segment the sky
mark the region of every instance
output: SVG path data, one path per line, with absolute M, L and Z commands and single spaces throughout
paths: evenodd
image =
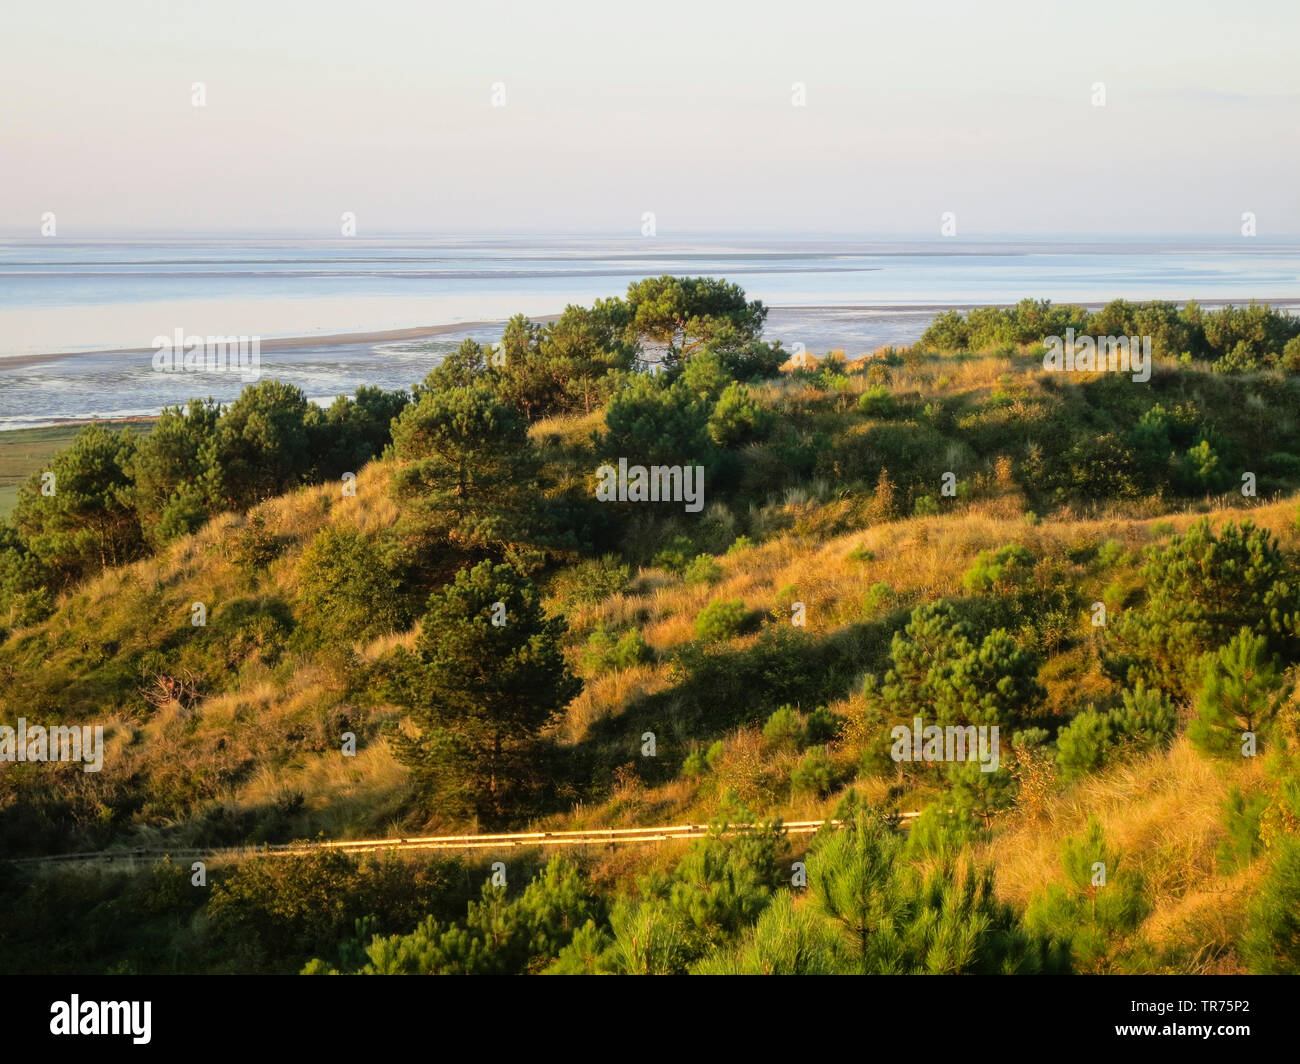
M 703 232 L 938 236 L 945 211 L 953 213 L 958 234 L 1240 235 L 1243 212 L 1253 212 L 1260 238 L 1300 236 L 1300 5 L 1291 0 L 1026 2 L 874 3 L 857 0 L 658 0 L 650 5 L 597 2 L 277 2 L 273 0 L 5 0 L 0 18 L 0 235 L 37 236 L 44 212 L 54 212 L 59 236 L 287 232 L 337 238 L 345 211 L 354 213 L 357 235 L 568 232 L 639 235 L 650 212 L 659 237 Z

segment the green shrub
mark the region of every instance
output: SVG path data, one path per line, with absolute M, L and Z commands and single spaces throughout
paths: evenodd
M 835 741 L 838 737 L 844 723 L 843 718 L 835 714 L 825 707 L 821 706 L 814 709 L 805 721 L 805 741 L 811 745 L 821 745 Z
M 894 397 L 888 388 L 882 385 L 877 385 L 870 388 L 861 395 L 858 402 L 858 410 L 870 417 L 885 418 L 893 416 L 897 409 Z
M 1219 845 L 1218 856 L 1221 871 L 1230 874 L 1246 866 L 1262 850 L 1261 833 L 1261 818 L 1269 803 L 1269 793 L 1258 793 L 1247 800 L 1239 787 L 1234 786 L 1224 806 L 1226 837 Z
M 1279 841 L 1269 872 L 1248 910 L 1248 921 L 1241 945 L 1241 954 L 1251 974 L 1300 974 L 1300 909 L 1295 900 L 1300 897 L 1300 837 L 1288 836 Z
M 688 564 L 683 573 L 686 584 L 690 586 L 715 583 L 723 577 L 724 571 L 711 555 L 705 554 L 699 554 Z
M 1116 540 L 1111 539 L 1104 542 L 1098 549 L 1096 559 L 1098 565 L 1104 568 L 1110 568 L 1119 564 L 1126 552 L 1123 544 Z
M 559 572 L 552 583 L 551 590 L 567 609 L 582 603 L 596 603 L 612 596 L 625 593 L 630 587 L 630 569 L 614 555 L 605 555 L 600 558 L 584 560 Z
M 776 710 L 768 719 L 762 730 L 765 741 L 773 747 L 787 747 L 798 749 L 802 747 L 805 736 L 804 726 L 798 713 L 793 706 L 785 705 Z
M 843 961 L 836 931 L 805 906 L 794 906 L 790 891 L 780 891 L 759 917 L 755 925 L 733 949 L 714 952 L 691 967 L 692 974 L 709 975 L 833 975 L 842 970 Z
M 873 585 L 869 590 L 864 602 L 864 613 L 868 616 L 872 616 L 886 608 L 891 607 L 897 603 L 898 597 L 897 593 L 889 583 L 881 581 Z
M 651 651 L 638 631 L 634 629 L 626 632 L 617 639 L 604 628 L 603 624 L 598 624 L 588 640 L 587 646 L 582 656 L 582 668 L 590 675 L 599 675 L 606 672 L 625 670 L 650 659 Z
M 404 575 L 399 568 L 387 560 L 373 542 L 354 530 L 330 525 L 316 535 L 303 553 L 298 569 L 302 608 L 299 615 L 312 627 L 348 641 L 365 639 L 410 627 L 413 618 L 406 593 Z
M 995 591 L 1004 591 L 1024 581 L 1032 570 L 1035 560 L 1033 555 L 1025 548 L 1016 544 L 1011 544 L 992 551 L 984 551 L 979 554 L 973 567 L 963 575 L 963 586 L 968 590 L 977 593 Z
M 817 746 L 808 750 L 791 771 L 791 785 L 795 794 L 805 793 L 811 794 L 819 798 L 827 796 L 836 786 L 838 778 L 835 766 L 823 747 Z
M 1112 740 L 1112 733 L 1109 714 L 1090 708 L 1076 715 L 1069 725 L 1061 729 L 1057 738 L 1057 760 L 1064 780 L 1069 781 L 1080 777 L 1101 767 Z
M 1112 729 L 1117 742 L 1129 744 L 1140 749 L 1166 744 L 1173 734 L 1177 724 L 1177 711 L 1166 695 L 1157 690 L 1148 689 L 1140 681 L 1134 688 L 1123 692 L 1121 706 L 1110 713 Z
M 453 865 L 409 866 L 400 861 L 361 861 L 336 851 L 270 860 L 248 859 L 213 884 L 205 934 L 236 971 L 295 971 L 312 955 L 329 955 L 367 913 L 382 913 L 386 924 L 411 926 L 432 909 L 442 910 Z
M 1123 692 L 1122 705 L 1108 712 L 1100 712 L 1092 707 L 1076 716 L 1070 724 L 1060 730 L 1057 739 L 1057 760 L 1064 780 L 1071 781 L 1102 767 L 1118 749 L 1142 750 L 1167 743 L 1177 725 L 1177 710 L 1162 692 L 1145 688 L 1140 681 L 1134 689 Z
M 685 778 L 698 779 L 710 771 L 705 751 L 697 748 L 691 751 L 684 760 L 682 766 L 681 773 Z
M 1291 662 L 1300 652 L 1296 632 L 1300 609 L 1300 580 L 1272 534 L 1248 520 L 1229 523 L 1216 532 L 1205 518 L 1164 546 L 1148 545 L 1141 577 L 1148 598 L 1140 608 L 1124 611 L 1109 629 L 1107 670 L 1130 683 L 1140 680 L 1178 696 L 1190 697 L 1200 683 L 1200 668 L 1195 664 L 1202 656 L 1229 644 L 1244 626 L 1267 640 L 1269 649 Z
M 739 553 L 754 546 L 753 541 L 747 535 L 739 535 L 728 548 L 726 554 L 731 555 Z
M 996 629 L 979 641 L 969 623 L 961 619 L 951 604 L 942 601 L 915 607 L 904 630 L 894 634 L 890 649 L 891 666 L 879 688 L 879 699 L 886 716 L 893 721 L 908 721 L 920 714 L 928 724 L 998 724 L 1005 727 L 1031 715 L 1046 694 L 1036 680 L 1037 658 L 1001 629 Z
M 948 858 L 954 856 L 968 845 L 980 839 L 986 834 L 974 818 L 967 812 L 946 809 L 946 802 L 928 804 L 910 826 L 905 851 L 909 857 L 932 857 Z
M 715 444 L 722 447 L 736 447 L 753 441 L 765 439 L 770 433 L 773 425 L 773 415 L 756 402 L 748 386 L 732 381 L 721 394 L 708 421 L 708 435 Z
M 652 559 L 651 565 L 679 576 L 684 574 L 691 560 L 692 555 L 695 549 L 691 541 L 683 536 L 676 536 L 662 549 Z
M 694 627 L 696 637 L 700 642 L 707 643 L 726 641 L 739 634 L 747 615 L 743 600 L 716 600 L 711 602 L 700 611 L 695 620 Z
M 1196 703 L 1196 718 L 1188 728 L 1188 738 L 1203 752 L 1219 756 L 1235 756 L 1241 753 L 1244 733 L 1258 734 L 1265 733 L 1278 708 L 1284 681 L 1267 649 L 1267 640 L 1244 627 L 1217 655 L 1206 658 L 1204 683 Z
M 1118 950 L 1149 912 L 1139 875 L 1121 870 L 1121 855 L 1108 847 L 1099 820 L 1091 819 L 1086 836 L 1066 838 L 1062 848 L 1062 864 L 1066 883 L 1052 885 L 1032 899 L 1025 913 L 1025 926 L 1034 934 L 1068 944 L 1076 967 L 1086 973 L 1103 973 L 1111 970 Z

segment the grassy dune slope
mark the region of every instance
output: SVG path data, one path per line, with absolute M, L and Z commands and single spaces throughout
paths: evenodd
M 1207 513 L 1215 524 L 1246 516 L 1275 534 L 1286 552 L 1300 550 L 1295 495 L 1246 500 L 1234 492 L 1189 504 L 1146 499 L 1034 517 L 998 440 L 1028 422 L 1047 432 L 1065 400 L 1010 354 L 896 370 L 890 387 L 911 412 L 937 401 L 990 437 L 975 455 L 954 444 L 934 459 L 974 486 L 926 517 L 873 514 L 871 495 L 839 485 L 839 464 L 799 486 L 751 504 L 746 524 L 756 542 L 715 556 L 721 576 L 699 584 L 645 563 L 622 594 L 574 604 L 557 581 L 546 602 L 570 621 L 567 651 L 587 686 L 547 737 L 554 755 L 574 770 L 579 801 L 541 819 L 556 828 L 677 822 L 709 818 L 730 789 L 758 813 L 791 819 L 831 814 L 847 787 L 896 808 L 921 808 L 940 793 L 922 782 L 859 774 L 862 676 L 886 670 L 890 641 L 915 605 L 941 598 L 978 599 L 962 580 L 980 554 L 1014 542 L 1031 552 L 1037 584 L 1074 589 L 1057 611 L 1017 630 L 1043 654 L 1044 715 L 1064 721 L 1093 702 L 1113 701 L 1118 688 L 1100 669 L 1088 611 L 1095 600 L 1121 611 L 1138 585 L 1141 548 L 1165 542 Z M 379 732 L 402 714 L 365 687 L 365 667 L 417 636 L 414 631 L 328 648 L 296 640 L 301 555 L 316 534 L 330 524 L 371 535 L 394 527 L 402 512 L 389 491 L 395 466 L 379 460 L 361 470 L 354 499 L 332 486 L 307 488 L 269 501 L 244 516 L 223 515 L 153 558 L 101 575 L 63 598 L 49 620 L 13 633 L 0 648 L 0 715 L 106 724 L 109 748 L 102 773 L 47 765 L 82 842 L 232 844 L 324 835 L 340 838 L 404 832 L 415 826 L 461 827 L 411 818 L 406 773 Z M 1141 871 L 1153 909 L 1139 931 L 1158 968 L 1170 951 L 1196 970 L 1230 970 L 1253 868 L 1221 873 L 1217 859 L 1225 802 L 1233 786 L 1253 794 L 1265 784 L 1256 765 L 1209 763 L 1180 738 L 1172 748 L 1132 759 L 1068 786 L 1050 778 L 995 821 L 993 839 L 976 850 L 996 865 L 999 892 L 1019 905 L 1060 876 L 1060 843 L 1096 816 L 1130 865 Z M 785 701 L 806 713 L 823 704 L 846 721 L 845 737 L 828 748 L 837 784 L 825 797 L 790 785 L 800 754 L 765 743 L 758 726 Z M 869 385 L 864 373 L 829 391 L 796 378 L 755 389 L 767 408 L 848 434 L 902 430 L 896 422 L 859 414 L 856 399 Z M 533 440 L 573 478 L 589 473 L 599 415 L 537 423 Z M 645 663 L 605 672 L 583 665 L 586 641 L 597 628 L 638 631 L 652 652 Z M 708 651 L 697 645 L 694 618 L 714 600 L 740 600 L 749 615 L 739 634 Z M 1190 372 L 1164 386 L 1211 406 L 1231 386 L 1218 377 Z M 620 852 L 597 860 L 597 879 L 618 879 L 661 858 Z M 0 776 L 0 809 L 34 780 L 35 766 L 8 766 Z M 709 771 L 691 779 L 679 772 L 686 755 L 719 743 Z M 4 831 L 10 839 L 39 837 L 43 823 L 8 813 Z M 736 514 L 715 503 L 702 517 L 726 528 Z M 347 730 L 358 736 L 358 756 L 342 757 L 338 737 Z M 658 737 L 655 759 L 638 754 L 646 730 Z M 758 443 L 750 455 L 757 469 L 777 457 Z M 794 603 L 804 604 L 806 627 L 790 624 Z M 204 603 L 206 625 L 191 624 L 194 603 Z

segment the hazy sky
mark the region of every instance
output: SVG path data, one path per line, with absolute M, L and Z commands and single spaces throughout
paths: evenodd
M 1300 234 L 1300 4 L 1293 0 L 926 3 L 674 0 L 632 5 L 615 0 L 370 2 L 5 0 L 0 18 L 0 233 L 37 236 L 42 212 L 55 211 L 60 238 L 148 231 L 293 231 L 337 237 L 343 210 L 356 212 L 358 234 L 570 231 L 639 234 L 643 212 L 654 211 L 660 237 L 719 231 L 938 235 L 941 212 L 955 211 L 959 233 L 1239 234 L 1242 211 L 1255 211 L 1260 237 Z M 205 83 L 206 107 L 192 106 L 193 82 Z M 792 105 L 795 82 L 806 85 L 806 107 Z M 1094 82 L 1105 82 L 1105 107 L 1093 106 Z M 491 104 L 496 82 L 504 83 L 505 107 Z

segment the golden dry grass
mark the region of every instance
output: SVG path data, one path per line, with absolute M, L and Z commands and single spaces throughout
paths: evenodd
M 1194 940 L 1205 952 L 1207 970 L 1216 970 L 1211 959 L 1230 949 L 1240 935 L 1243 903 L 1259 871 L 1256 866 L 1232 875 L 1220 875 L 1217 853 L 1225 834 L 1225 804 L 1234 785 L 1248 792 L 1262 786 L 1262 766 L 1250 760 L 1238 765 L 1216 762 L 1199 755 L 1183 737 L 1168 749 L 1093 775 L 1047 799 L 1036 817 L 1013 813 L 997 828 L 991 841 L 979 848 L 976 856 L 993 864 L 999 896 L 1021 908 L 1048 884 L 1064 882 L 1060 851 L 1066 836 L 1082 836 L 1093 816 L 1100 821 L 1108 844 L 1120 853 L 1120 867 L 1138 871 L 1153 909 L 1140 928 L 1141 937 L 1159 950 L 1177 949 Z

